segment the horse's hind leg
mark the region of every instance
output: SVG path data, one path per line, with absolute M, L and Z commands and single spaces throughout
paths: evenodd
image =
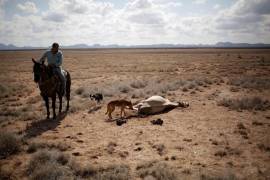
M 53 119 L 57 118 L 56 117 L 55 109 L 56 95 L 55 95 L 53 96 L 52 97 L 52 101 L 53 115 Z
M 62 96 L 59 96 L 59 115 L 61 113 L 62 109 Z
M 69 105 L 70 97 L 67 96 L 67 102 L 66 111 L 70 110 L 69 109 Z
M 43 97 L 43 98 L 45 102 L 47 113 L 47 119 L 51 118 L 50 117 L 49 104 L 49 98 L 47 97 Z
M 67 102 L 66 111 L 70 110 L 69 109 L 70 94 L 71 84 L 71 78 L 69 73 L 67 73 L 67 77 L 66 88 L 66 98 Z

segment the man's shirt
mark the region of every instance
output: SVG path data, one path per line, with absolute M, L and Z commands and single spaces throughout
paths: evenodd
M 63 52 L 59 51 L 55 54 L 54 54 L 49 50 L 45 52 L 41 58 L 40 61 L 41 62 L 45 61 L 45 60 L 47 57 L 48 65 L 54 65 L 58 67 L 62 65 L 63 57 L 62 53 Z

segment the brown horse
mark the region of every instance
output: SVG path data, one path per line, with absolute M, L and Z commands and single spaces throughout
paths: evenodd
M 58 96 L 59 100 L 59 113 L 61 113 L 62 109 L 62 99 L 63 95 L 61 89 L 60 79 L 55 75 L 54 75 L 52 67 L 48 66 L 46 66 L 43 61 L 43 63 L 39 63 L 32 59 L 32 60 L 34 64 L 33 69 L 34 77 L 34 81 L 39 84 L 38 85 L 42 96 L 45 102 L 47 111 L 47 119 L 51 118 L 50 117 L 49 102 L 49 97 L 52 99 L 53 117 L 54 120 L 56 117 L 55 109 L 56 95 Z M 66 71 L 66 95 L 67 102 L 66 111 L 68 111 L 69 107 L 70 96 L 71 78 L 69 72 Z

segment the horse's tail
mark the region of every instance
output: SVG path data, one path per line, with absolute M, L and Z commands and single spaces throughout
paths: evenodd
M 71 86 L 71 77 L 69 72 L 67 71 L 65 72 L 67 73 L 66 80 L 66 96 L 67 100 L 70 100 L 70 96 Z

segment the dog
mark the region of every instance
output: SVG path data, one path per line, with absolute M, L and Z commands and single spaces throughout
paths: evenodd
M 124 116 L 126 116 L 125 109 L 126 108 L 128 107 L 129 109 L 133 110 L 133 107 L 131 101 L 123 100 L 113 100 L 115 101 L 110 101 L 107 106 L 107 112 L 104 114 L 108 114 L 109 119 L 112 119 L 111 113 L 112 115 L 112 113 L 115 109 L 115 107 L 120 107 L 121 111 L 121 118 L 123 117 L 122 114 L 124 111 Z
M 98 93 L 94 94 L 90 94 L 90 99 L 93 100 L 97 101 L 97 103 L 98 103 L 103 100 L 103 95 L 101 93 Z

